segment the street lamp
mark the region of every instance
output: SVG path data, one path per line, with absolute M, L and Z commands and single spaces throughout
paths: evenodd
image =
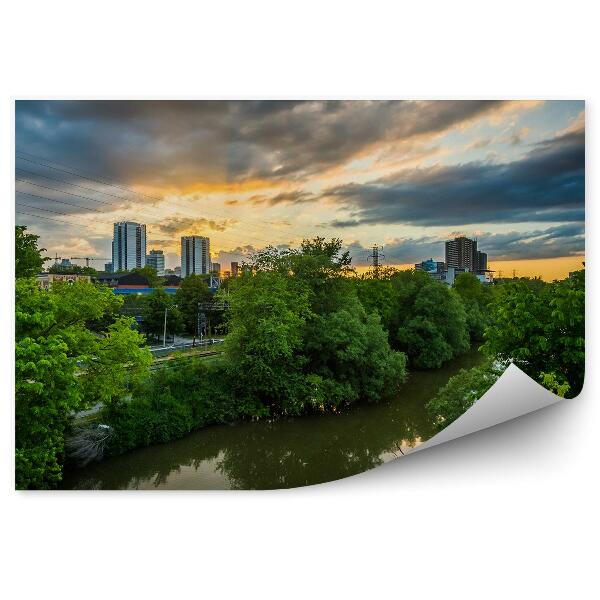
M 167 321 L 167 317 L 168 307 L 165 308 L 164 321 L 163 340 L 163 348 L 166 348 L 166 337 Z

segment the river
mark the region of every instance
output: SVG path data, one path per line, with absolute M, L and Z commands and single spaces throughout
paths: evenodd
M 176 441 L 134 450 L 125 454 L 83 467 L 66 469 L 61 488 L 66 489 L 265 489 L 297 487 L 330 481 L 357 474 L 400 456 L 431 437 L 435 432 L 424 405 L 452 375 L 462 368 L 469 368 L 482 362 L 481 354 L 473 350 L 437 370 L 412 372 L 396 398 L 388 403 L 355 405 L 345 412 L 254 422 L 243 421 L 207 427 Z

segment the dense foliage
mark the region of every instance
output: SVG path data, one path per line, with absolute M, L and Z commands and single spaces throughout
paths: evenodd
M 199 275 L 193 274 L 183 279 L 176 293 L 176 302 L 183 319 L 183 328 L 185 332 L 195 338 L 199 333 L 199 318 L 202 311 L 202 305 L 213 302 L 213 296 L 204 278 Z
M 483 285 L 473 273 L 465 272 L 458 275 L 455 280 L 453 288 L 460 298 L 463 304 L 466 315 L 466 321 L 471 342 L 483 341 L 485 328 L 491 323 L 490 313 L 488 307 L 493 298 L 493 287 Z
M 511 280 L 485 287 L 472 273 L 459 274 L 452 289 L 421 271 L 384 269 L 358 276 L 351 267 L 349 254 L 342 252 L 342 240 L 306 239 L 298 250 L 268 248 L 256 254 L 252 262 L 215 297 L 201 276 L 186 277 L 174 297 L 158 287 L 150 296 L 128 298 L 129 310 L 142 311 L 144 333 L 156 338 L 163 335 L 166 310 L 168 332 L 197 335 L 201 327 L 207 334 L 217 326 L 227 329 L 223 358 L 212 362 L 181 356 L 151 373 L 147 370 L 152 360 L 144 336 L 136 331 L 133 319 L 120 315 L 124 301 L 107 287 L 84 282 L 54 283 L 48 292 L 40 289 L 33 276 L 44 266 L 35 236 L 16 228 L 16 478 L 18 488 L 52 488 L 60 481 L 66 440 L 75 413 L 96 404 L 107 454 L 117 454 L 132 448 L 181 437 L 193 429 L 242 417 L 259 418 L 339 409 L 361 400 L 376 402 L 399 394 L 408 369 L 434 369 L 467 350 L 473 342 L 483 341 L 488 363 L 454 376 L 427 405 L 437 428 L 442 428 L 464 413 L 497 379 L 506 363 L 513 362 L 558 395 L 576 395 L 584 383 L 584 271 L 551 285 L 538 280 Z M 77 439 L 101 439 L 84 433 Z
M 469 347 L 469 338 L 465 308 L 458 295 L 441 282 L 431 279 L 426 272 L 415 270 L 397 271 L 390 269 L 374 276 L 364 276 L 357 282 L 360 299 L 363 305 L 371 307 L 379 313 L 389 337 L 391 346 L 407 355 L 410 366 L 420 369 L 439 368 L 442 364 L 466 351 Z
M 15 311 L 15 375 L 16 387 L 15 410 L 16 464 L 16 487 L 21 488 L 51 488 L 60 481 L 64 456 L 65 437 L 74 413 L 100 402 L 107 405 L 124 396 L 131 387 L 145 378 L 151 359 L 143 337 L 132 329 L 132 320 L 117 315 L 121 300 L 109 289 L 82 282 L 71 284 L 55 283 L 49 291 L 41 290 L 33 277 L 24 277 L 16 279 Z
M 175 301 L 175 297 L 171 294 L 169 294 L 161 288 L 156 288 L 153 292 L 143 299 L 143 307 L 141 312 L 142 320 L 142 330 L 149 336 L 153 338 L 162 338 L 165 331 L 165 316 L 166 318 L 166 330 L 167 334 L 179 334 L 184 330 L 183 316 Z
M 231 421 L 240 416 L 237 404 L 227 385 L 227 375 L 221 365 L 209 365 L 203 361 L 188 359 L 183 356 L 171 362 L 169 366 L 156 371 L 138 388 L 133 398 L 112 403 L 102 413 L 102 420 L 112 426 L 106 454 L 119 454 L 133 448 L 180 438 L 194 429 L 212 424 Z
M 576 396 L 583 387 L 585 367 L 585 271 L 575 271 L 570 278 L 550 283 L 530 285 L 524 281 L 509 282 L 498 286 L 498 292 L 490 308 L 492 325 L 486 329 L 484 351 L 502 361 L 511 361 L 539 382 L 550 381 L 547 376 L 552 374 L 558 385 L 568 384 L 568 391 L 562 392 L 571 397 Z
M 463 369 L 456 375 L 450 378 L 447 384 L 441 388 L 434 398 L 427 403 L 427 410 L 433 419 L 436 427 L 441 430 L 466 412 L 497 380 L 504 370 L 504 365 L 494 364 L 489 361 L 480 366 L 469 369 Z
M 358 299 L 352 280 L 347 277 L 350 263 L 349 255 L 341 253 L 341 240 L 305 240 L 298 251 L 269 249 L 256 255 L 253 268 L 237 279 L 230 292 L 231 309 L 226 351 L 228 369 L 243 410 L 251 414 L 299 414 L 306 410 L 323 410 L 354 402 L 359 399 L 374 401 L 395 393 L 406 374 L 406 359 L 404 355 L 391 349 L 377 314 L 368 314 Z
M 550 391 L 562 397 L 574 397 L 580 392 L 583 385 L 585 367 L 585 271 L 581 270 L 572 273 L 568 279 L 546 283 L 538 279 L 507 280 L 495 285 L 487 316 L 489 322 L 484 333 L 485 343 L 482 348 L 490 360 L 486 365 L 461 372 L 450 380 L 428 404 L 428 408 L 439 429 L 446 426 L 461 415 L 492 386 L 508 363 L 512 362 Z
M 15 275 L 17 278 L 28 277 L 33 277 L 42 271 L 44 262 L 48 258 L 42 258 L 40 253 L 46 249 L 38 249 L 37 241 L 40 237 L 26 232 L 26 226 L 16 226 L 15 231 Z

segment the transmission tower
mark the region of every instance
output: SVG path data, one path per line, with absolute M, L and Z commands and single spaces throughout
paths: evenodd
M 379 247 L 378 245 L 373 245 L 370 252 L 369 256 L 369 260 L 371 264 L 375 278 L 379 278 L 379 270 L 382 262 L 385 257 L 382 251 L 383 247 Z

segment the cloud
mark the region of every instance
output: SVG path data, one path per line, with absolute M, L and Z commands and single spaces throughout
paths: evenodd
M 174 236 L 186 234 L 186 235 L 199 234 L 204 230 L 209 229 L 213 231 L 223 232 L 237 222 L 233 219 L 226 219 L 219 221 L 203 218 L 196 218 L 175 216 L 163 219 L 160 223 L 151 225 L 153 230 L 159 230 L 161 234 Z
M 349 215 L 330 224 L 342 228 L 366 224 L 460 225 L 464 224 L 537 221 L 541 222 L 580 221 L 584 219 L 585 146 L 583 130 L 574 130 L 536 144 L 522 159 L 507 163 L 475 162 L 446 166 L 437 166 L 400 171 L 388 177 L 363 184 L 350 183 L 325 190 L 323 197 L 337 202 Z
M 283 192 L 270 196 L 261 194 L 259 195 L 254 195 L 250 197 L 250 201 L 254 204 L 265 204 L 270 206 L 274 206 L 280 204 L 298 204 L 317 201 L 318 197 L 311 193 L 300 190 L 293 190 L 295 191 Z
M 470 237 L 478 239 L 478 250 L 488 253 L 488 261 L 553 258 L 582 255 L 585 249 L 584 224 L 575 223 L 528 231 L 512 231 L 500 233 L 483 232 L 471 233 Z M 460 233 L 456 232 L 451 235 L 428 236 L 394 239 L 383 246 L 384 264 L 406 264 L 415 263 L 430 258 L 444 260 L 446 240 L 454 237 Z M 356 241 L 345 246 L 350 251 L 355 266 L 368 264 L 367 256 L 370 250 Z
M 304 101 L 295 102 L 261 101 L 18 101 L 16 113 L 17 150 L 33 153 L 89 172 L 91 164 L 94 172 L 129 185 L 143 184 L 168 189 L 179 189 L 202 182 L 206 184 L 228 184 L 258 180 L 299 180 L 343 164 L 377 146 L 440 134 L 457 125 L 463 126 L 484 115 L 502 114 L 516 103 L 497 101 Z

